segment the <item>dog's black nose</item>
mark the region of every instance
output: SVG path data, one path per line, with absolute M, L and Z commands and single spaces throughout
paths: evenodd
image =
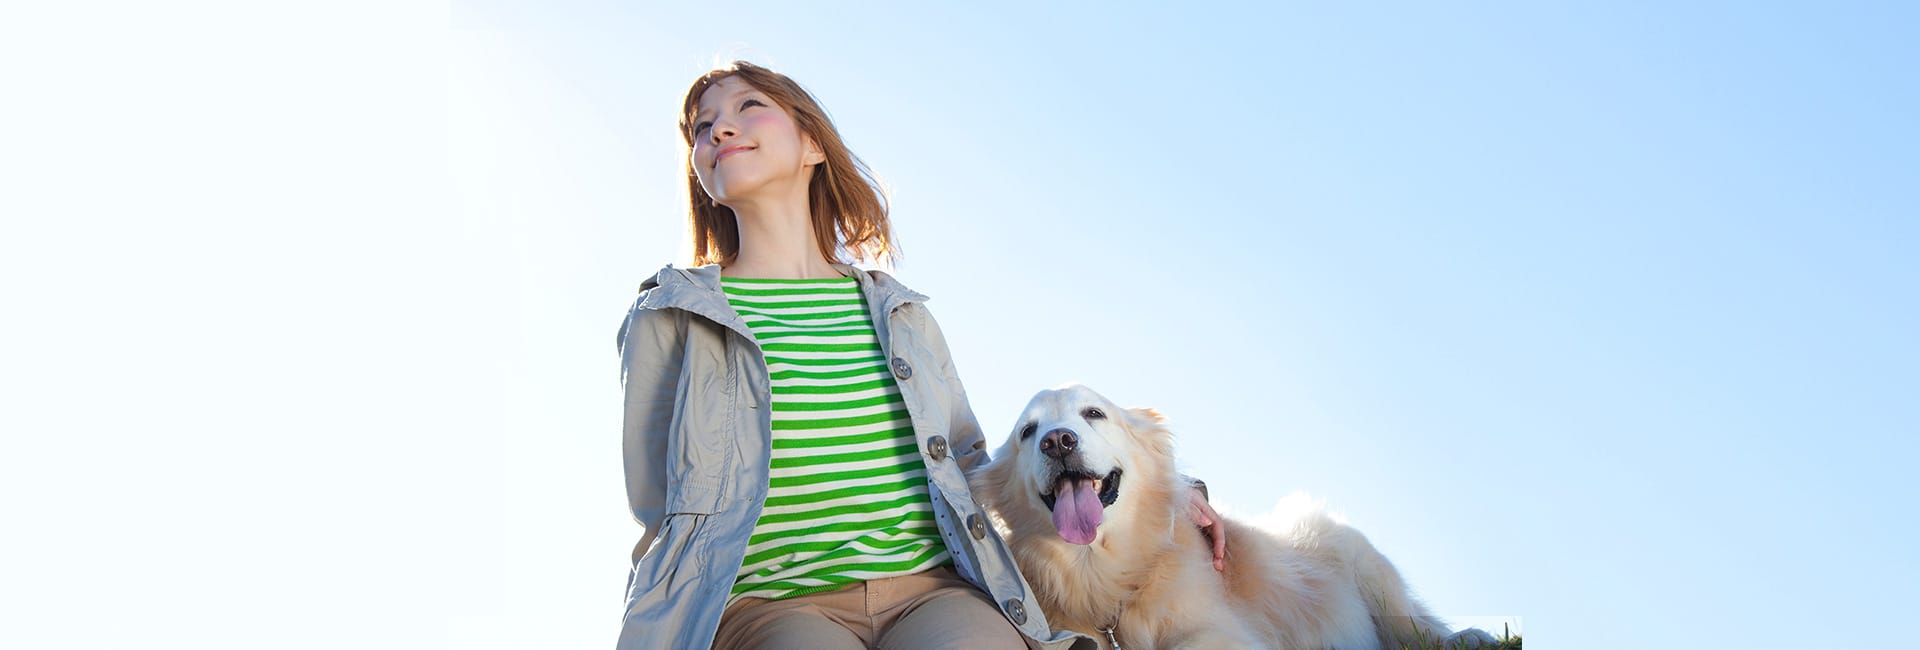
M 1061 459 L 1074 452 L 1077 446 L 1077 438 L 1071 430 L 1064 428 L 1058 428 L 1046 433 L 1040 445 L 1042 453 L 1052 458 Z

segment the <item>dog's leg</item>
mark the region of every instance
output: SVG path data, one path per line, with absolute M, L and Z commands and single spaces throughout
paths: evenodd
M 1387 558 L 1355 531 L 1349 531 L 1355 539 L 1353 557 L 1349 558 L 1363 598 L 1373 619 L 1381 646 L 1385 648 L 1418 647 L 1447 638 L 1450 632 L 1443 622 L 1432 616 L 1424 606 L 1412 596 L 1403 578 Z
M 1498 647 L 1499 641 L 1488 632 L 1475 628 L 1467 628 L 1447 636 L 1444 640 L 1444 648 L 1465 648 L 1470 650 L 1485 647 Z

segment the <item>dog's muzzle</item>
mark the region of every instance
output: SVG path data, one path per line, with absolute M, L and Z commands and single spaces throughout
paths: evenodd
M 1045 506 L 1050 510 L 1054 509 L 1061 481 L 1071 480 L 1080 481 L 1091 481 L 1102 507 L 1111 507 L 1117 499 L 1122 471 L 1117 468 L 1102 478 L 1096 478 L 1082 471 L 1076 470 L 1067 470 L 1058 474 L 1050 485 L 1051 491 L 1041 493 L 1039 496 Z

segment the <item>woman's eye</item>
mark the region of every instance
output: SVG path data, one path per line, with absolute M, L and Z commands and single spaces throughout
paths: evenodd
M 693 128 L 692 132 L 696 135 L 705 131 L 710 127 L 712 123 L 703 121 L 696 124 Z
M 741 106 L 743 110 L 749 106 L 757 105 L 761 106 L 765 106 L 765 104 L 756 99 L 748 99 L 743 102 Z

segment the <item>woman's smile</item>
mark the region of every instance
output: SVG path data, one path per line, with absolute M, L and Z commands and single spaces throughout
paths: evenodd
M 719 150 L 715 155 L 713 165 L 717 167 L 718 163 L 734 154 L 752 150 L 754 147 L 743 145 L 734 145 Z

